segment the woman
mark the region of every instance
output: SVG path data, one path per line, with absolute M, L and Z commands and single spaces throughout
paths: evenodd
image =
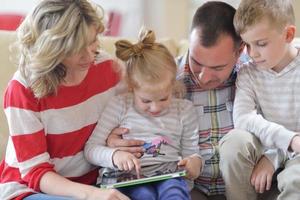
M 16 44 L 20 51 L 19 64 L 19 69 L 9 83 L 4 98 L 4 107 L 8 122 L 10 135 L 5 158 L 2 162 L 0 168 L 0 199 L 23 199 L 27 200 L 42 199 L 90 199 L 129 199 L 116 190 L 103 190 L 90 185 L 95 183 L 98 169 L 84 160 L 83 149 L 85 143 L 92 132 L 101 113 L 108 99 L 114 95 L 116 85 L 119 79 L 118 75 L 113 71 L 113 61 L 97 55 L 98 41 L 96 36 L 104 30 L 100 10 L 85 0 L 43 0 L 37 6 L 25 19 L 18 30 L 18 40 Z

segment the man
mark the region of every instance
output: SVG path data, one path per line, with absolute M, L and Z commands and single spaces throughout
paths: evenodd
M 244 47 L 240 37 L 236 33 L 233 24 L 233 18 L 236 10 L 231 6 L 223 2 L 213 1 L 204 4 L 197 10 L 193 18 L 190 36 L 190 40 L 189 51 L 182 57 L 178 59 L 178 64 L 179 68 L 178 79 L 183 81 L 187 90 L 186 98 L 193 102 L 199 114 L 199 124 L 200 128 L 199 135 L 199 146 L 205 161 L 203 172 L 195 181 L 195 189 L 192 193 L 192 199 L 225 199 L 225 185 L 219 167 L 219 150 L 218 145 L 221 138 L 233 129 L 232 111 L 235 89 L 236 70 L 241 62 L 247 59 L 245 55 L 240 57 Z M 129 131 L 121 128 L 115 130 L 107 140 L 108 146 L 118 146 L 125 150 L 140 154 L 141 147 L 137 146 L 143 143 L 140 141 L 132 141 L 120 140 L 119 136 Z
M 178 79 L 183 80 L 186 86 L 187 92 L 187 98 L 192 101 L 199 114 L 199 125 L 200 129 L 199 134 L 199 147 L 205 160 L 205 164 L 203 172 L 195 181 L 195 186 L 200 192 L 206 196 L 215 196 L 213 198 L 224 199 L 225 187 L 219 168 L 219 152 L 218 148 L 219 140 L 233 128 L 232 113 L 232 108 L 235 92 L 236 69 L 238 60 L 244 46 L 240 38 L 235 32 L 233 21 L 235 10 L 232 6 L 222 2 L 208 2 L 198 8 L 193 18 L 190 36 L 189 52 L 178 61 L 179 69 Z

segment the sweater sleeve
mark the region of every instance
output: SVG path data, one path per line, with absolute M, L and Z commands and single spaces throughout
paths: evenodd
M 255 91 L 253 85 L 258 84 L 253 81 L 251 75 L 250 71 L 253 66 L 244 66 L 239 72 L 236 85 L 237 85 L 237 89 L 234 104 L 233 117 L 235 128 L 243 129 L 252 133 L 260 140 L 263 145 L 269 148 L 278 148 L 285 152 L 287 151 L 290 144 L 291 140 L 296 134 L 296 133 L 287 129 L 283 126 L 279 124 L 266 120 L 263 116 L 259 111 L 259 106 L 258 101 L 260 101 L 256 98 Z
M 197 154 L 200 158 L 199 145 L 198 147 L 199 137 L 198 132 L 199 130 L 197 118 L 197 114 L 192 103 L 193 102 L 187 101 L 189 100 L 184 100 L 184 102 L 181 106 L 183 110 L 182 111 L 182 118 L 183 132 L 181 138 L 181 142 L 182 156 L 185 157 L 195 154 Z
M 41 178 L 47 171 L 54 171 L 54 168 L 50 161 L 50 157 L 47 151 L 47 142 L 43 125 L 41 121 L 38 101 L 27 87 L 15 79 L 10 81 L 4 95 L 4 109 L 8 123 L 9 129 L 10 139 L 8 143 L 6 157 L 6 163 L 13 168 L 18 168 L 22 180 L 26 182 L 28 186 L 36 191 L 40 191 L 39 184 Z
M 84 154 L 87 160 L 93 164 L 104 167 L 114 168 L 113 162 L 112 158 L 113 154 L 117 149 L 111 148 L 106 146 L 106 141 L 108 136 L 112 130 L 120 125 L 122 115 L 125 110 L 125 96 L 116 96 L 110 101 L 106 107 L 101 115 L 100 119 L 98 121 L 96 126 L 86 144 L 84 150 Z

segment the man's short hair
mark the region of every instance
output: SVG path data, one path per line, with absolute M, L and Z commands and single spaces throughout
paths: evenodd
M 291 0 L 242 0 L 238 8 L 234 18 L 234 25 L 237 33 L 241 34 L 247 31 L 247 28 L 259 22 L 263 19 L 267 19 L 274 28 L 278 28 L 278 30 L 282 30 L 286 25 L 295 25 L 295 18 L 292 4 Z
M 216 44 L 220 36 L 227 35 L 231 36 L 234 42 L 236 47 L 239 47 L 241 42 L 241 38 L 235 31 L 233 23 L 233 19 L 236 11 L 234 7 L 226 3 L 218 1 L 212 1 L 205 3 L 200 7 L 197 10 L 193 18 L 191 30 L 198 29 L 202 31 L 200 36 L 202 45 L 206 47 L 210 47 Z

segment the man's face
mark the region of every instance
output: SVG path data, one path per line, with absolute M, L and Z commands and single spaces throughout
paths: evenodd
M 234 42 L 231 36 L 225 35 L 220 36 L 216 44 L 210 47 L 205 47 L 201 45 L 201 30 L 195 28 L 191 33 L 190 37 L 189 56 L 189 64 L 192 72 L 197 79 L 201 88 L 206 89 L 214 89 L 220 85 L 228 79 L 236 63 L 240 53 L 238 48 L 234 48 Z

